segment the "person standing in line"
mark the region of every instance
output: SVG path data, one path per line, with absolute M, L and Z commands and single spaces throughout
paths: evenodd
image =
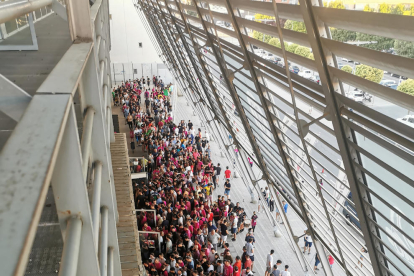
M 285 265 L 285 269 L 281 274 L 281 276 L 291 276 L 291 273 L 288 271 L 289 267 L 288 265 Z
M 216 183 L 219 188 L 219 181 L 221 170 L 220 163 L 218 163 L 217 166 L 214 167 L 215 174 L 216 178 Z
M 224 185 L 225 189 L 224 193 L 227 197 L 227 199 L 230 199 L 230 195 L 231 185 L 229 179 L 226 179 L 226 181 Z
M 271 272 L 272 272 L 273 260 L 273 255 L 274 251 L 273 249 L 269 252 L 271 253 L 267 255 L 266 266 L 265 276 L 270 276 Z
M 251 270 L 254 274 L 255 272 L 253 271 L 254 259 L 254 253 L 253 242 L 253 238 L 249 238 L 247 243 L 246 244 L 246 253 L 249 257 L 252 262 L 251 266 Z
M 232 241 L 236 241 L 237 228 L 239 218 L 238 217 L 236 213 L 233 213 L 232 216 L 233 221 L 232 222 L 231 232 L 233 235 Z
M 253 215 L 251 218 L 251 223 L 253 231 L 254 233 L 255 229 L 257 222 L 258 216 L 257 216 L 255 211 L 254 210 Z

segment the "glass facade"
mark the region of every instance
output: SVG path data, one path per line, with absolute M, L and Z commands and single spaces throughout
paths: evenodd
M 414 17 L 410 16 L 319 6 L 322 1 L 310 0 L 278 3 L 274 2 L 214 0 L 203 1 L 187 0 L 138 0 L 135 4 L 160 55 L 180 83 L 188 101 L 210 130 L 221 137 L 220 142 L 228 157 L 233 158 L 253 184 L 260 179 L 281 195 L 283 200 L 287 201 L 319 245 L 316 249 L 321 256 L 332 255 L 341 268 L 344 275 L 414 275 L 414 167 L 414 116 L 408 114 L 414 110 L 414 97 L 402 88 L 395 89 L 391 84 L 398 83 L 403 87 L 405 78 L 414 79 L 414 62 L 410 57 L 370 48 L 358 43 L 346 43 L 333 38 L 333 28 L 401 40 L 411 44 L 414 40 Z M 260 170 L 255 172 L 248 165 L 251 159 Z M 233 157 L 236 148 L 242 153 L 240 159 Z M 333 275 L 328 266 L 324 267 L 326 275 Z

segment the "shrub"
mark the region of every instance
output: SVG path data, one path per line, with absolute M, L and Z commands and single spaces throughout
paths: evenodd
M 352 73 L 353 71 L 352 67 L 348 65 L 346 65 L 344 66 L 340 69 L 348 73 Z
M 411 95 L 414 96 L 414 80 L 412 79 L 408 79 L 404 81 L 397 87 L 397 90 Z
M 361 64 L 361 65 L 356 66 L 355 72 L 355 76 L 356 75 L 362 78 L 378 83 L 382 80 L 384 72 L 380 69 L 374 68 L 373 67 Z

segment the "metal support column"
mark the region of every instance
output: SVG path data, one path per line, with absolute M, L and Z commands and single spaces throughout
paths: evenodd
M 62 261 L 59 273 L 59 276 L 75 276 L 79 274 L 77 274 L 79 255 L 81 239 L 82 223 L 80 216 L 73 216 L 68 222 L 68 227 L 67 227 L 62 256 Z

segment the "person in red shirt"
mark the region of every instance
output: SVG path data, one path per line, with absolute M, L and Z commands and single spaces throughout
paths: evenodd
M 238 271 L 239 272 L 237 276 L 239 276 L 242 270 L 241 268 L 242 268 L 241 258 L 238 256 L 236 256 L 236 261 L 233 266 L 234 271 L 236 272 L 236 267 Z
M 231 175 L 231 171 L 230 171 L 228 166 L 227 165 L 226 170 L 224 173 L 225 173 L 225 177 L 226 179 L 230 179 Z
M 248 268 L 247 267 L 251 268 L 252 264 L 252 262 L 249 255 L 246 254 L 246 260 L 244 264 L 244 268 Z
M 237 266 L 233 267 L 233 276 L 240 276 L 241 272 Z
M 223 276 L 233 276 L 233 267 L 231 265 L 229 260 L 227 259 L 225 259 L 224 262 Z

